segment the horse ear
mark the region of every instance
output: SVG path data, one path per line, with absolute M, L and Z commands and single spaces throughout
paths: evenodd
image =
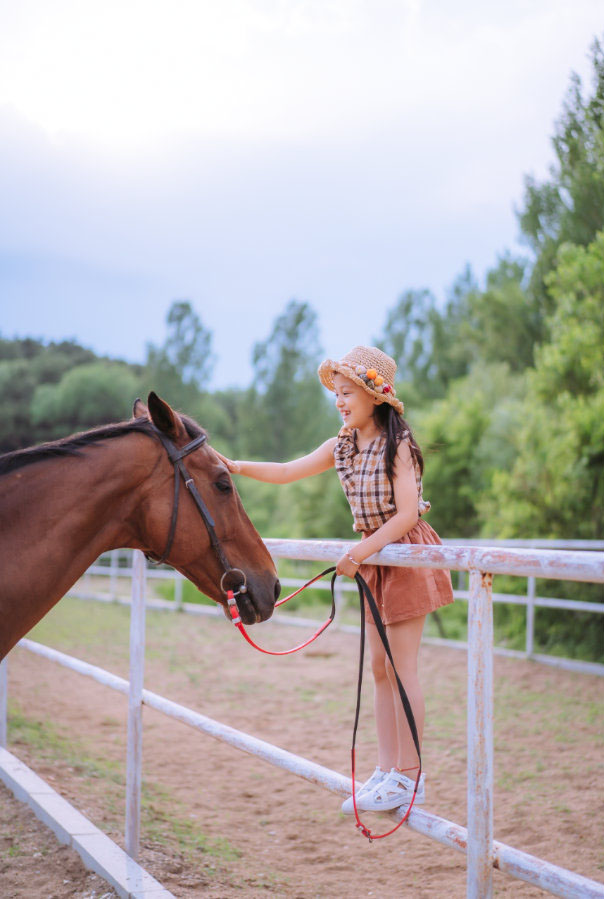
M 157 428 L 169 437 L 173 439 L 177 438 L 181 430 L 180 423 L 177 416 L 170 406 L 153 391 L 148 395 L 148 407 L 150 418 Z
M 149 412 L 147 407 L 139 397 L 134 401 L 133 408 L 133 418 L 135 419 L 143 417 L 148 417 Z

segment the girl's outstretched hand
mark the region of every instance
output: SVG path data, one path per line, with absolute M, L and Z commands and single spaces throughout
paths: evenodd
M 217 455 L 220 460 L 227 466 L 229 472 L 234 473 L 239 473 L 241 469 L 239 463 L 235 461 L 229 459 L 212 447 L 213 452 Z

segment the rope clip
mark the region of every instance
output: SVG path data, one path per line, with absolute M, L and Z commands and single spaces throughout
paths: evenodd
M 241 619 L 239 613 L 235 596 L 240 592 L 235 593 L 229 589 L 227 596 L 227 605 L 232 619 L 232 623 L 237 626 L 241 623 Z
M 359 829 L 363 836 L 364 836 L 368 839 L 369 843 L 373 843 L 373 839 L 371 831 L 361 822 L 356 824 L 357 829 Z

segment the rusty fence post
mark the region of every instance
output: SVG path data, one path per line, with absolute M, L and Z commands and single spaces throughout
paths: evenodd
M 468 755 L 467 780 L 468 830 L 467 861 L 467 899 L 491 899 L 493 890 L 493 641 L 492 574 L 470 569 L 470 592 L 468 610 L 468 698 L 467 721 Z

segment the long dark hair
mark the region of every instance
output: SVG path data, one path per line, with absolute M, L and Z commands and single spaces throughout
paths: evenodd
M 411 454 L 418 462 L 421 474 L 423 474 L 424 464 L 422 452 L 413 435 L 410 427 L 404 418 L 389 403 L 385 402 L 375 406 L 373 416 L 377 426 L 386 433 L 385 461 L 386 465 L 386 472 L 391 485 L 393 486 L 394 465 L 398 446 L 403 437 L 408 437 Z

